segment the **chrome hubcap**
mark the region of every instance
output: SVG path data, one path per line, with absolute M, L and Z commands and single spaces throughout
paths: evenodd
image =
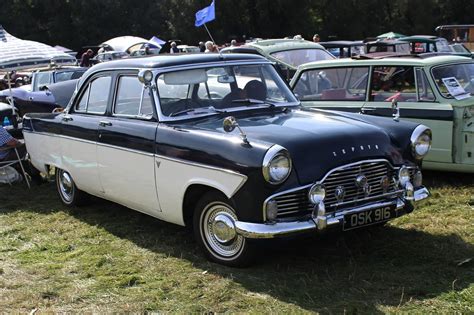
M 72 179 L 68 173 L 61 170 L 60 172 L 60 176 L 59 185 L 60 191 L 63 197 L 66 201 L 71 201 L 73 196 L 73 183 Z
M 224 204 L 216 203 L 211 203 L 203 212 L 201 223 L 202 222 L 203 234 L 210 249 L 220 255 L 220 256 L 229 257 L 236 255 L 242 249 L 244 242 L 244 238 L 236 233 L 235 222 L 237 219 L 232 209 Z

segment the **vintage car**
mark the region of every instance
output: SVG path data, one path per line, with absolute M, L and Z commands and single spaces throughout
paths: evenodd
M 127 52 L 121 51 L 107 51 L 99 53 L 91 59 L 92 64 L 97 64 L 97 63 L 109 61 L 119 59 L 129 58 L 130 56 Z
M 255 41 L 247 43 L 244 45 L 227 47 L 221 50 L 222 53 L 238 53 L 257 54 L 263 56 L 277 64 L 280 74 L 288 81 L 292 78 L 298 66 L 305 63 L 321 60 L 330 60 L 335 58 L 322 46 L 316 43 L 299 39 L 270 39 L 262 40 L 260 39 Z
M 415 35 L 397 39 L 400 41 L 406 42 L 410 44 L 411 53 L 417 54 L 418 53 L 428 53 L 432 52 L 441 53 L 447 53 L 467 57 L 471 58 L 472 54 L 465 46 L 460 43 L 456 44 L 449 44 L 445 38 L 435 36 L 427 35 Z
M 433 134 L 433 144 L 430 152 L 424 161 L 423 167 L 427 169 L 464 172 L 474 172 L 474 96 L 474 63 L 472 59 L 453 55 L 439 56 L 431 54 L 422 54 L 402 57 L 393 57 L 370 59 L 366 56 L 362 59 L 348 59 L 307 64 L 300 67 L 290 85 L 305 107 L 313 107 L 364 113 L 374 115 L 391 117 L 393 114 L 392 103 L 396 102 L 400 119 L 413 121 L 431 127 Z M 455 92 L 447 86 L 449 82 L 459 82 L 460 88 Z
M 365 44 L 361 41 L 347 41 L 340 40 L 336 41 L 319 42 L 320 46 L 321 45 L 326 49 L 333 55 L 338 58 L 349 58 L 356 55 L 361 55 L 365 54 Z
M 63 67 L 51 68 L 47 68 L 35 70 L 32 74 L 31 85 L 10 89 L 0 91 L 0 103 L 4 103 L 0 108 L 0 122 L 7 116 L 16 129 L 21 123 L 21 118 L 24 114 L 32 112 L 50 112 L 56 108 L 67 104 L 58 103 L 55 99 L 48 87 L 56 83 L 64 82 L 70 80 L 78 79 L 88 69 L 81 67 Z M 8 99 L 11 95 L 13 98 L 13 104 L 15 108 L 15 113 L 14 115 Z M 67 88 L 65 93 L 70 93 L 70 88 Z M 14 134 L 21 134 L 20 130 Z
M 89 194 L 113 201 L 168 222 L 193 227 L 197 242 L 211 260 L 228 265 L 246 265 L 254 257 L 256 245 L 255 239 L 281 237 L 332 230 L 347 230 L 381 223 L 410 212 L 414 209 L 413 202 L 426 198 L 429 192 L 422 184 L 420 165 L 430 146 L 431 136 L 429 128 L 419 124 L 356 114 L 318 110 L 302 110 L 299 103 L 270 61 L 260 56 L 241 54 L 189 54 L 185 55 L 164 55 L 107 62 L 94 66 L 84 74 L 65 112 L 52 114 L 27 114 L 24 119 L 24 136 L 32 164 L 44 173 L 56 172 L 57 192 L 65 205 L 80 205 Z
M 369 41 L 365 43 L 366 47 L 366 53 L 373 53 L 386 52 L 393 53 L 410 54 L 410 44 L 406 42 L 401 41 L 392 39 L 384 39 L 382 40 Z

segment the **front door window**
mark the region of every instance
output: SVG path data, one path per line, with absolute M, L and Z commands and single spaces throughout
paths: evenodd
M 370 101 L 389 102 L 396 100 L 399 102 L 413 102 L 417 100 L 415 80 L 413 67 L 401 66 L 378 66 L 373 68 L 373 71 L 371 85 L 371 94 Z

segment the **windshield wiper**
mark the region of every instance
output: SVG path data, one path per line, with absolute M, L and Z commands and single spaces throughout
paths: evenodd
M 247 103 L 246 107 L 247 106 L 263 105 L 267 105 L 267 107 L 272 108 L 276 106 L 277 105 L 273 103 L 268 101 L 264 101 L 256 99 L 248 98 L 244 98 L 246 99 L 237 99 L 230 101 L 233 103 Z
M 174 117 L 189 113 L 194 112 L 199 114 L 202 113 L 224 113 L 228 111 L 217 109 L 212 106 L 209 107 L 199 108 L 190 108 L 177 111 L 170 114 L 169 113 L 169 117 Z

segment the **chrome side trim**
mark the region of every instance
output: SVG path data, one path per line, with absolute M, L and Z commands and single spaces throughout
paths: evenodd
M 244 178 L 246 178 L 245 179 L 244 183 L 247 179 L 247 176 L 243 174 L 230 170 L 208 165 L 181 159 L 168 157 L 161 155 L 155 154 L 155 157 L 158 158 L 167 160 L 183 164 L 209 169 L 226 173 L 240 176 Z
M 115 149 L 123 151 L 129 152 L 151 157 L 155 155 L 152 153 L 126 148 L 108 144 L 106 144 L 94 141 L 78 138 L 62 135 L 50 133 L 42 132 L 38 132 L 24 131 L 22 132 L 38 134 L 46 136 L 54 137 L 64 139 L 90 144 L 106 147 Z
M 231 170 L 219 168 L 217 167 L 180 159 L 168 157 L 152 153 L 145 152 L 137 150 L 125 148 L 113 145 L 105 144 L 73 137 L 55 134 L 42 132 L 38 132 L 24 131 L 25 132 L 60 138 L 91 144 L 102 146 L 129 152 L 143 155 L 163 159 L 173 161 L 179 163 L 213 170 L 235 175 L 241 176 L 244 180 L 241 184 L 236 191 L 238 191 L 246 182 L 248 177 L 245 175 Z

